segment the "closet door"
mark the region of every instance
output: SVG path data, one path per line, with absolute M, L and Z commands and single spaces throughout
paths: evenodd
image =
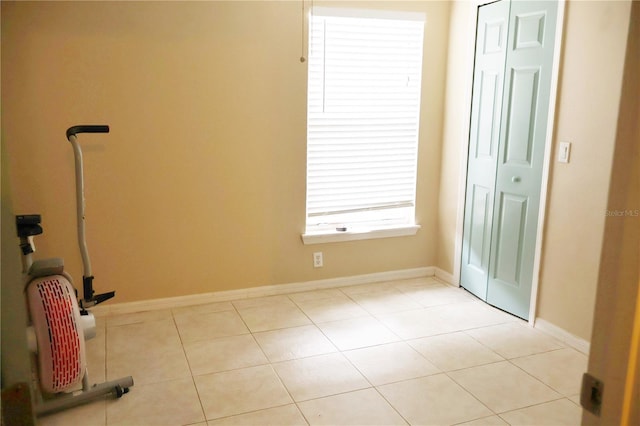
M 508 45 L 506 58 L 504 95 L 501 121 L 491 246 L 487 302 L 522 318 L 528 319 L 533 274 L 544 152 L 547 129 L 556 23 L 557 3 L 548 1 L 512 1 L 510 10 Z
M 504 80 L 504 72 L 507 44 L 509 8 L 510 4 L 508 0 L 504 0 L 479 7 L 478 16 L 471 116 L 467 177 L 461 270 L 461 280 L 463 287 L 486 301 L 488 279 L 494 202 L 495 182 L 497 167 Z
M 541 182 L 546 135 L 556 22 L 557 3 L 552 1 L 500 1 L 479 7 L 471 117 L 461 272 L 461 283 L 463 287 L 489 303 L 522 318 L 528 319 L 532 284 Z

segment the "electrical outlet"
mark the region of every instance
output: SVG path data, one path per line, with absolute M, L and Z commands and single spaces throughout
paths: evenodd
M 323 253 L 321 252 L 317 252 L 313 253 L 313 262 L 314 268 L 318 268 L 323 267 Z

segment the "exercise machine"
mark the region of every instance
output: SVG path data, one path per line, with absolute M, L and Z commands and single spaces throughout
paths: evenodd
M 39 416 L 77 406 L 93 400 L 110 395 L 120 398 L 133 386 L 133 378 L 129 376 L 103 383 L 90 385 L 87 368 L 85 340 L 95 337 L 95 317 L 87 309 L 116 296 L 114 291 L 95 295 L 93 288 L 93 276 L 85 236 L 85 209 L 82 152 L 76 136 L 81 133 L 109 133 L 109 127 L 105 125 L 81 125 L 68 128 L 66 135 L 73 148 L 75 160 L 75 166 L 78 239 L 83 265 L 83 294 L 80 302 L 71 277 L 64 269 L 64 261 L 60 258 L 33 260 L 35 249 L 33 237 L 43 233 L 40 214 L 16 216 L 17 233 L 20 240 L 24 278 L 24 286 L 29 318 L 27 338 L 34 359 L 36 379 L 34 413 Z

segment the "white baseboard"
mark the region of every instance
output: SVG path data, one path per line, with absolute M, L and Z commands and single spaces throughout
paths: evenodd
M 437 267 L 435 267 L 434 275 L 439 279 L 450 285 L 458 287 L 457 286 L 453 274 L 447 272 Z
M 316 290 L 396 280 L 435 276 L 437 267 L 422 267 L 417 268 L 376 273 L 295 283 L 273 285 L 248 288 L 174 297 L 96 306 L 90 310 L 96 317 L 173 308 L 256 297 L 261 297 Z
M 563 329 L 549 322 L 539 318 L 536 318 L 534 325 L 535 328 L 563 342 L 584 354 L 588 355 L 590 351 L 590 342 L 578 337 Z

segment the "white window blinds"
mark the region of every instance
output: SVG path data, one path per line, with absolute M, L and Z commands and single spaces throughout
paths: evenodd
M 384 227 L 413 223 L 415 215 L 415 193 L 420 105 L 424 18 L 421 14 L 388 15 L 384 17 L 358 17 L 359 11 L 349 11 L 348 16 L 340 16 L 345 10 L 314 8 L 311 19 L 309 43 L 307 149 L 307 232 Z

